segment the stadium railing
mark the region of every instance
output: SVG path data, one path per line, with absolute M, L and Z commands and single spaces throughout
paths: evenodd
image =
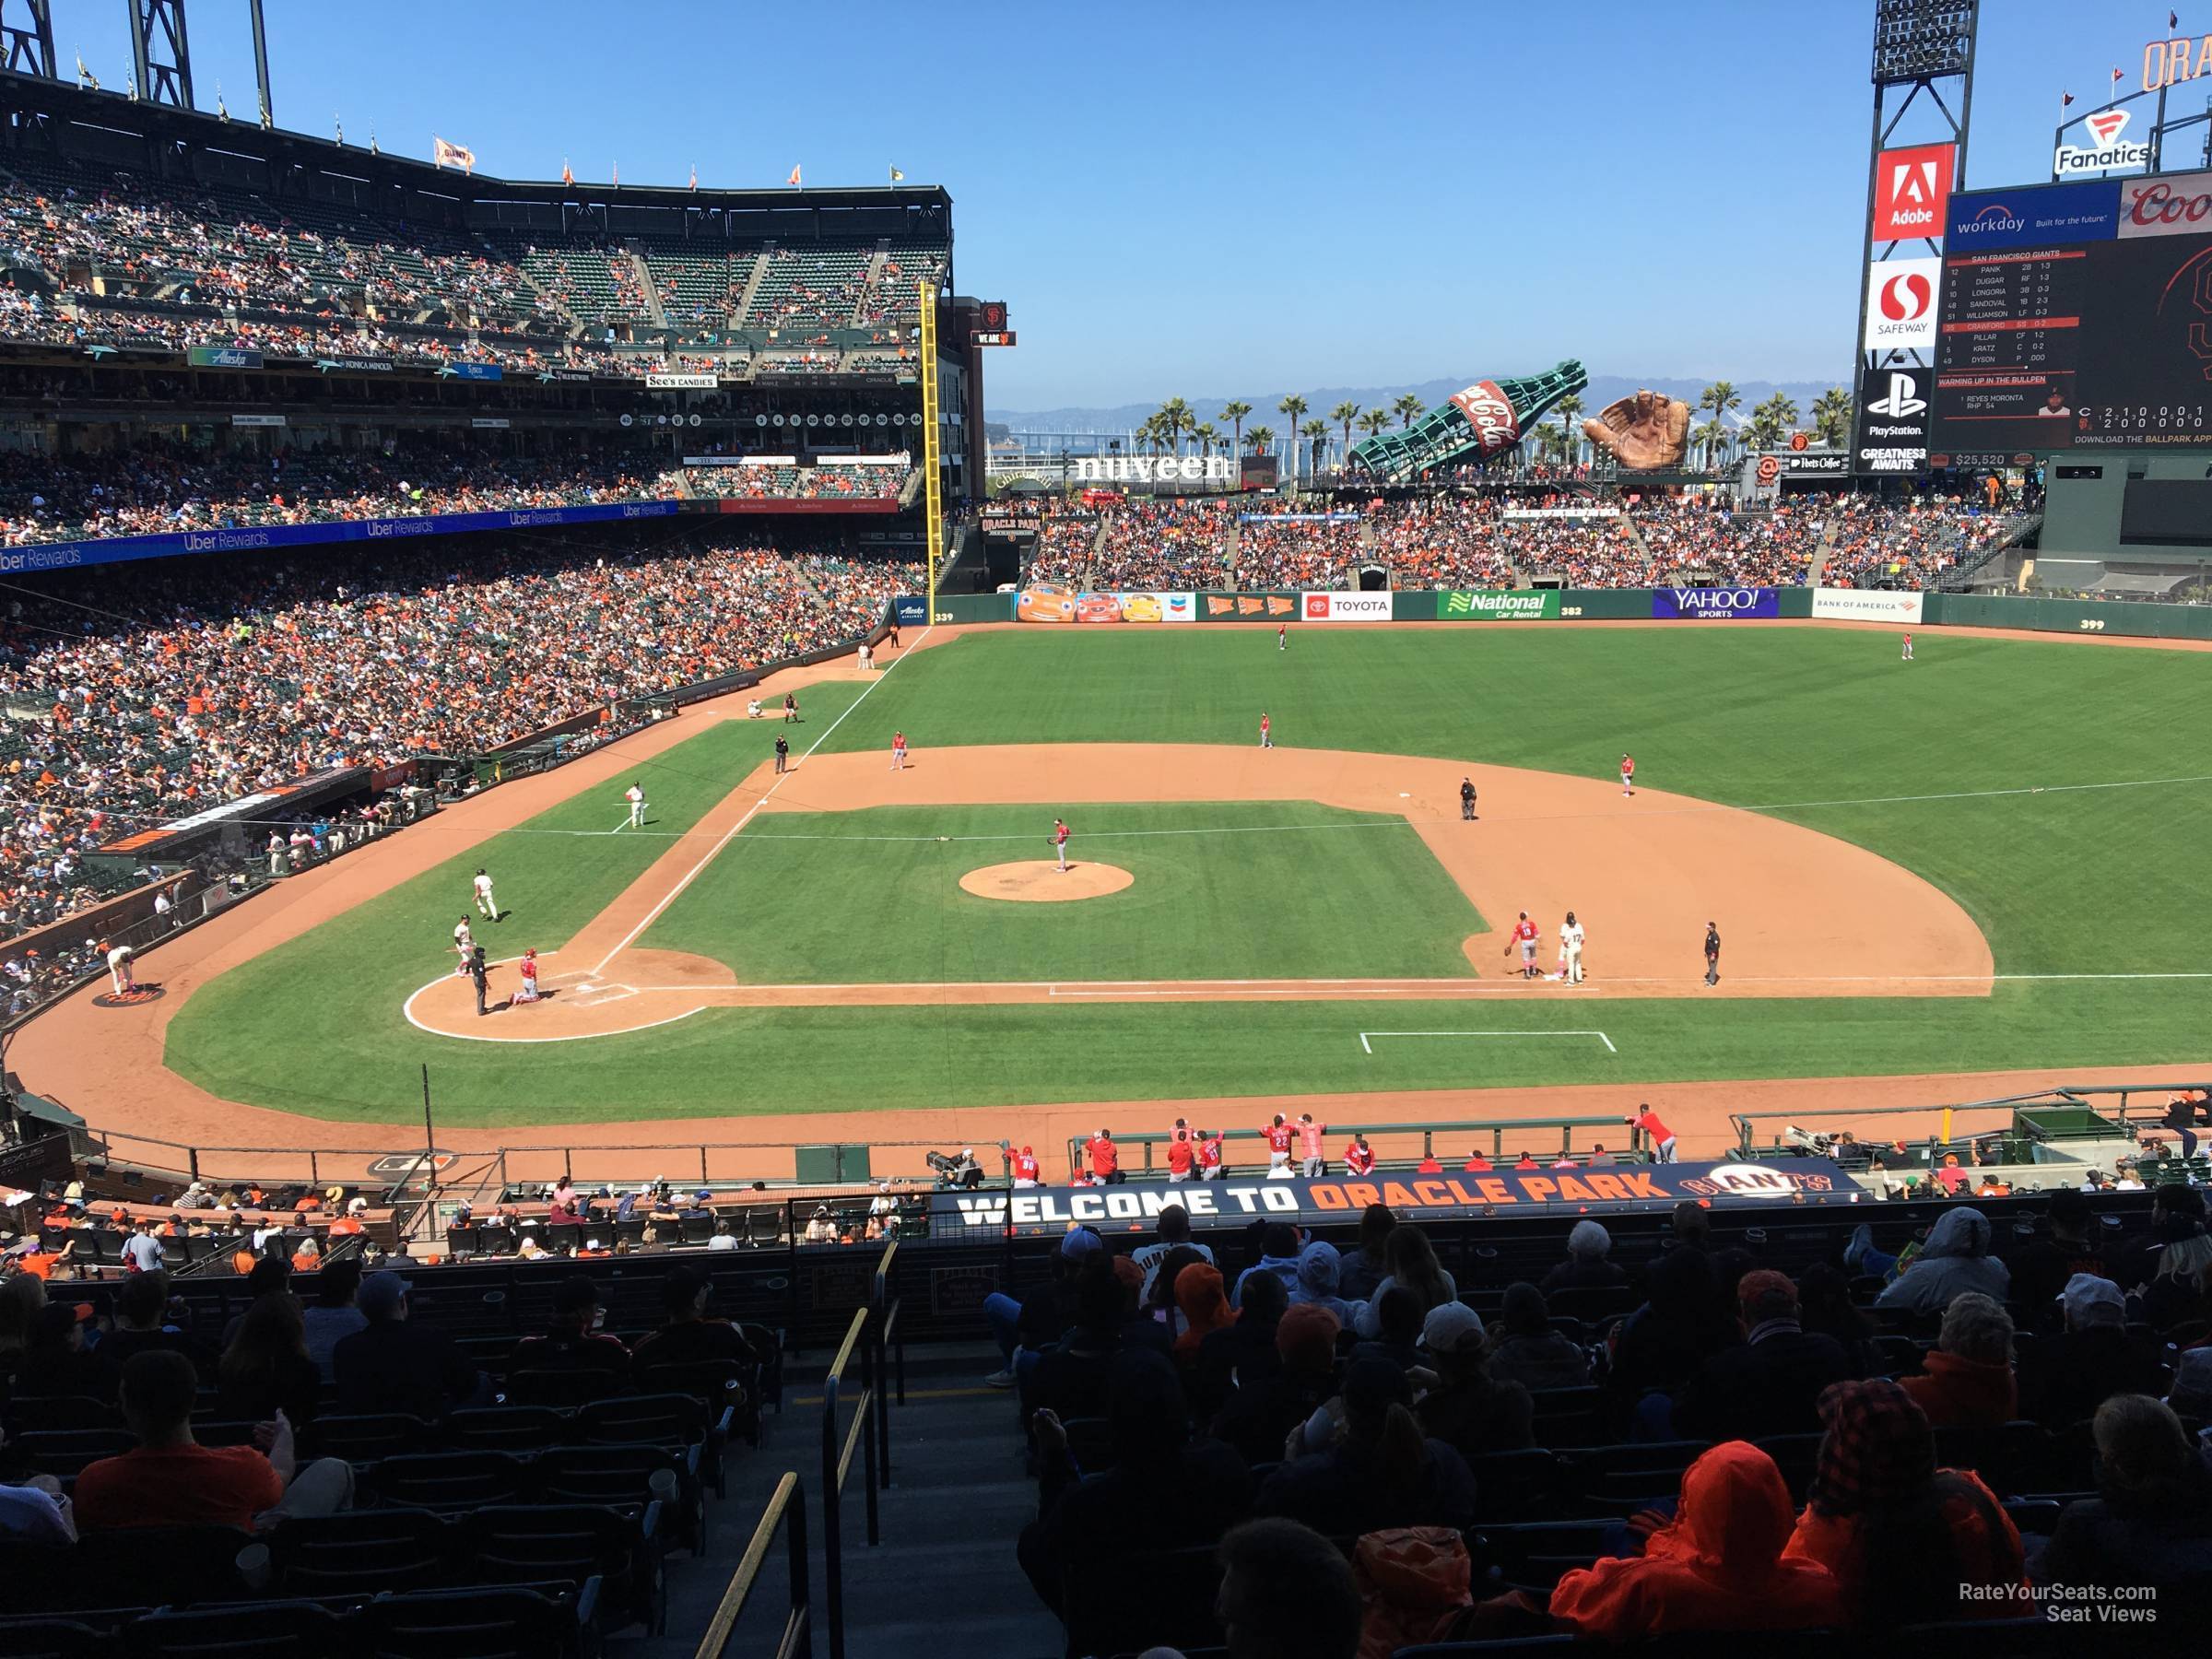
M 786 1472 L 781 1478 L 716 1608 L 707 1622 L 695 1651 L 695 1659 L 727 1659 L 737 1625 L 758 1584 L 779 1528 L 785 1532 L 788 1554 L 788 1590 L 783 1625 L 772 1652 L 775 1659 L 812 1659 L 812 1626 L 805 1488 L 795 1472 Z
M 1643 1150 L 1643 1135 L 1618 1117 L 1568 1117 L 1547 1116 L 1498 1120 L 1468 1120 L 1441 1123 L 1333 1123 L 1324 1126 L 1333 1144 L 1357 1135 L 1366 1135 L 1380 1159 L 1406 1156 L 1406 1147 L 1393 1143 L 1392 1137 L 1418 1137 L 1418 1158 L 1435 1156 L 1440 1136 L 1447 1147 L 1474 1143 L 1465 1137 L 1488 1135 L 1492 1157 L 1504 1153 L 1506 1133 L 1525 1131 L 1558 1132 L 1558 1153 L 1572 1153 L 1575 1130 L 1621 1132 L 1626 1151 L 1641 1155 Z M 1172 1131 L 1127 1133 L 1115 1130 L 1116 1145 L 1124 1149 L 1124 1172 L 1134 1174 L 1165 1174 L 1165 1162 L 1155 1163 L 1154 1147 L 1164 1147 L 1176 1138 Z M 1233 1128 L 1217 1132 L 1230 1144 L 1263 1141 L 1265 1131 L 1255 1128 Z M 1087 1168 L 1086 1138 L 1071 1136 L 1067 1143 L 1069 1170 Z M 1126 1159 L 1130 1148 L 1141 1149 L 1141 1161 L 1131 1167 Z M 1001 1142 L 1001 1158 L 1011 1167 L 1011 1147 Z
M 872 1547 L 880 1542 L 877 1463 L 879 1445 L 875 1409 L 877 1342 L 868 1334 L 873 1310 L 865 1306 L 854 1311 L 843 1341 L 823 1379 L 821 1437 L 824 1580 L 830 1659 L 844 1659 L 842 1515 L 841 1495 L 857 1451 L 861 1455 L 867 1543 Z M 841 1436 L 838 1424 L 845 1372 L 857 1355 L 860 1366 L 860 1391 L 853 1400 L 850 1425 Z
M 2176 1079 L 2150 1082 L 2054 1085 L 2043 1090 L 1984 1100 L 1823 1110 L 1818 1115 L 1822 1132 L 1853 1126 L 1864 1120 L 1938 1119 L 1936 1127 L 1911 1137 L 1932 1147 L 2013 1134 L 2047 1145 L 2084 1139 L 2111 1138 L 2132 1128 L 2155 1128 L 2171 1094 L 2212 1091 L 2212 1082 Z M 1760 1124 L 1796 1124 L 1811 1115 L 1801 1109 L 1730 1113 L 1739 1153 L 1747 1157 L 1799 1145 L 1776 1135 L 1763 1149 L 1756 1140 Z M 2147 1097 L 2153 1104 L 2153 1113 L 2131 1117 L 2131 1112 Z M 2002 1121 L 1973 1126 L 1973 1122 L 1994 1112 Z M 1967 1124 L 1953 1121 L 1972 1114 Z
M 876 1346 L 877 1478 L 882 1489 L 890 1487 L 892 1366 L 895 1361 L 897 1403 L 903 1407 L 906 1398 L 905 1335 L 900 1323 L 901 1302 L 895 1290 L 894 1275 L 900 1243 L 895 1238 L 888 1244 L 874 1271 L 871 1295 L 872 1330 Z

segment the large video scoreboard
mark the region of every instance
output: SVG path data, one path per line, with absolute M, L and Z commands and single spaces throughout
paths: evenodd
M 2020 453 L 2068 448 L 2212 446 L 2212 173 L 2133 177 L 1955 194 L 1949 201 L 1940 296 L 1930 450 L 1963 465 L 2001 463 Z

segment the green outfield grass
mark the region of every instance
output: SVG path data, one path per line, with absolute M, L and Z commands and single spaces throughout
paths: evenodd
M 1295 631 L 1287 653 L 1259 629 L 995 630 L 915 655 L 881 679 L 826 747 L 876 749 L 901 727 L 916 746 L 1059 741 L 1246 742 L 1264 707 L 1281 744 L 1446 757 L 1606 777 L 1628 747 L 1648 785 L 1778 814 L 1862 844 L 1922 874 L 1962 902 L 1990 938 L 2002 981 L 1990 999 L 1192 1005 L 708 1010 L 665 1030 L 527 1051 L 424 1036 L 400 1018 L 403 997 L 451 959 L 441 948 L 477 862 L 490 864 L 515 914 L 496 945 L 556 944 L 607 901 L 664 846 L 642 838 L 535 835 L 612 822 L 604 789 L 403 888 L 201 990 L 170 1027 L 170 1064 L 218 1095 L 334 1117 L 406 1118 L 429 1063 L 443 1121 L 470 1124 L 1221 1094 L 1834 1075 L 2207 1062 L 2212 981 L 2103 977 L 2212 971 L 2201 929 L 2212 882 L 2212 659 L 2194 653 L 1919 633 L 1917 663 L 1900 665 L 1893 632 L 1681 624 L 1641 629 L 1546 629 L 1542 624 Z M 1147 930 L 1100 929 L 1092 957 L 1047 917 L 977 919 L 927 890 L 934 846 L 878 842 L 865 887 L 824 867 L 831 842 L 749 845 L 748 830 L 645 941 L 723 957 L 750 979 L 1147 978 L 1203 971 L 1163 964 Z M 674 828 L 696 819 L 773 740 L 773 727 L 714 727 L 643 769 L 656 816 Z M 1322 913 L 1267 923 L 1284 950 L 1433 950 L 1472 930 L 1453 924 L 1367 942 Z M 1590 1040 L 1358 1041 L 1360 1030 L 1604 1029 L 1615 1051 Z M 1162 952 L 1258 950 L 1265 932 L 1205 933 L 1180 904 Z M 744 878 L 764 855 L 782 872 L 797 860 L 814 900 Z M 829 684 L 807 700 L 818 731 L 858 688 Z M 1045 971 L 980 971 L 1007 949 L 1054 964 Z M 1356 863 L 1338 857 L 1300 892 L 1323 894 Z M 1364 965 L 1334 972 L 1409 974 L 1438 970 Z M 878 917 L 875 948 L 862 950 L 863 915 Z M 1108 917 L 1112 899 L 1071 908 Z M 898 960 L 880 947 L 907 927 Z
M 756 820 L 641 938 L 640 945 L 713 957 L 750 982 L 964 982 L 1083 979 L 1473 977 L 1462 943 L 1485 922 L 1405 820 L 1299 802 L 1224 804 L 1103 804 L 1088 807 L 1076 860 L 1111 863 L 1135 877 L 1132 887 L 1075 906 L 989 900 L 962 891 L 959 877 L 980 865 L 1048 857 L 1049 806 L 896 807 L 829 814 L 775 814 Z

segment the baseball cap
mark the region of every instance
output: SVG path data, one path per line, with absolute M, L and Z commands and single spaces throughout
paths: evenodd
M 2111 1280 L 2085 1273 L 2077 1273 L 2070 1277 L 2057 1299 L 2063 1304 L 2068 1319 L 2078 1324 L 2089 1323 L 2092 1313 L 2100 1310 L 2109 1310 L 2112 1316 L 2124 1322 L 2125 1303 L 2119 1287 Z
M 1449 1301 L 1430 1310 L 1423 1324 L 1422 1345 L 1432 1353 L 1455 1353 L 1479 1344 L 1484 1335 L 1484 1324 L 1478 1313 L 1464 1302 Z
M 1088 1228 L 1073 1227 L 1064 1235 L 1061 1247 L 1062 1255 L 1074 1259 L 1079 1259 L 1096 1252 L 1103 1247 L 1103 1241 L 1098 1233 Z

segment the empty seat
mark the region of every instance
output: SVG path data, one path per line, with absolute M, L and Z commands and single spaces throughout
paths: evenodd
M 137 1619 L 127 1628 L 122 1646 L 124 1653 L 167 1659 L 300 1659 L 301 1655 L 338 1654 L 347 1651 L 343 1617 L 316 1603 L 294 1600 L 248 1603 L 190 1610 L 163 1609 Z
M 453 1579 L 453 1541 L 448 1522 L 429 1510 L 384 1508 L 289 1520 L 268 1535 L 275 1585 L 289 1595 L 331 1597 L 441 1586 Z
M 677 1539 L 695 1555 L 703 1553 L 706 1534 L 704 1488 L 700 1477 L 700 1449 L 644 1445 L 559 1446 L 535 1454 L 528 1464 L 529 1494 L 533 1502 L 641 1505 L 659 1499 L 673 1514 Z
M 301 1458 L 335 1457 L 357 1465 L 416 1450 L 423 1444 L 428 1430 L 422 1421 L 408 1413 L 321 1416 L 300 1431 Z
M 521 1460 L 508 1453 L 480 1450 L 406 1454 L 381 1459 L 362 1472 L 362 1487 L 383 1503 L 439 1511 L 459 1511 L 515 1500 L 523 1492 L 524 1469 Z
M 645 1624 L 650 1634 L 665 1630 L 665 1593 L 659 1504 L 618 1507 L 592 1504 L 502 1505 L 486 1507 L 458 1520 L 471 1572 L 494 1582 L 567 1583 L 580 1587 L 595 1577 L 601 1580 L 616 1611 Z
M 22 1434 L 12 1442 L 13 1449 L 32 1472 L 71 1480 L 90 1463 L 126 1453 L 135 1445 L 135 1438 L 121 1427 L 34 1431 Z
M 584 1406 L 576 1413 L 571 1437 L 581 1443 L 649 1444 L 700 1447 L 702 1477 L 713 1487 L 718 1497 L 726 1496 L 722 1454 L 734 1418 L 728 1409 L 715 1413 L 687 1394 L 658 1394 L 618 1397 Z
M 524 1453 L 556 1444 L 570 1431 L 571 1418 L 551 1406 L 510 1405 L 498 1406 L 461 1408 L 451 1413 L 442 1426 L 443 1438 L 455 1448 Z
M 360 1610 L 361 1651 L 368 1659 L 487 1659 L 488 1655 L 533 1655 L 539 1659 L 574 1659 L 586 1651 L 596 1652 L 600 1583 L 594 1579 L 579 1587 L 559 1584 L 470 1587 L 381 1596 Z

